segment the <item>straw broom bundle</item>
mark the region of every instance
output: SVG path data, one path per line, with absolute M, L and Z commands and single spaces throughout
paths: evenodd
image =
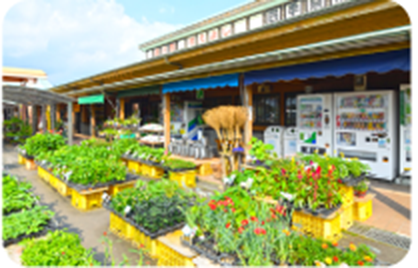
M 222 136 L 220 130 L 221 127 L 220 120 L 219 120 L 217 108 L 213 109 L 212 109 L 205 112 L 202 117 L 206 124 L 213 128 L 215 130 L 220 141 L 222 141 Z
M 248 118 L 248 110 L 244 107 L 236 107 L 235 114 L 235 123 L 236 123 L 235 127 L 237 140 L 239 141 L 243 138 L 242 137 L 240 130 L 243 129 Z

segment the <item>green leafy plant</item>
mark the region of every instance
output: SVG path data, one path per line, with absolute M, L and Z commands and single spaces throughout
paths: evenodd
M 23 182 L 18 182 L 16 178 L 8 175 L 4 176 L 3 174 L 3 183 L 2 181 L 3 189 L 3 215 L 8 213 L 13 212 L 19 211 L 23 209 L 30 209 L 39 198 L 39 197 L 32 195 L 29 191 L 32 187 L 31 183 Z
M 65 140 L 61 135 L 48 133 L 41 134 L 39 133 L 32 137 L 27 139 L 23 147 L 22 147 L 26 152 L 27 155 L 31 156 L 35 156 L 35 157 L 42 153 L 46 152 L 50 152 L 56 150 L 65 145 Z
M 47 209 L 47 207 L 36 206 L 36 207 L 30 210 L 25 210 L 21 212 L 12 214 L 3 218 L 3 240 L 13 239 L 18 237 L 22 235 L 27 235 L 37 233 L 44 229 L 49 220 L 54 216 L 53 212 Z
M 24 247 L 21 256 L 22 264 L 26 266 L 100 266 L 101 264 L 94 259 L 94 255 L 91 249 L 85 249 L 81 244 L 80 237 L 74 233 L 69 233 L 65 230 L 58 230 L 53 232 L 49 232 L 45 238 L 37 240 L 31 239 L 23 241 L 19 244 Z
M 164 161 L 163 166 L 170 169 L 191 169 L 196 168 L 196 164 L 195 164 L 192 162 L 179 159 L 168 159 Z
M 273 160 L 277 158 L 277 154 L 272 152 L 274 148 L 274 146 L 270 144 L 266 144 L 254 137 L 253 136 L 250 142 L 251 150 L 250 148 L 249 154 L 254 157 L 259 161 L 267 165 L 271 165 L 273 162 Z
M 3 126 L 4 136 L 10 139 L 11 142 L 20 144 L 24 143 L 26 139 L 32 135 L 32 129 L 30 125 L 24 121 L 16 117 L 14 117 L 9 120 L 4 120 L 3 122 Z

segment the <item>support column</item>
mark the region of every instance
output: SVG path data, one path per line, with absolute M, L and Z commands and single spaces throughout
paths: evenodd
M 68 145 L 73 145 L 73 131 L 74 127 L 73 120 L 74 119 L 73 114 L 73 103 L 69 102 L 67 104 L 67 129 Z
M 164 95 L 163 96 L 163 114 L 164 122 L 163 120 L 164 132 L 164 148 L 168 150 L 168 146 L 170 143 L 170 99 L 170 94 L 168 93 Z
M 51 128 L 54 132 L 55 130 L 55 122 L 56 110 L 56 106 L 57 105 L 54 104 L 50 105 L 50 114 Z
M 32 132 L 34 135 L 37 131 L 38 127 L 38 114 L 37 107 L 36 105 L 32 105 Z
M 42 122 L 42 128 L 43 132 L 47 132 L 47 128 L 46 115 L 46 107 L 47 109 L 46 105 L 43 105 L 41 106 L 42 108 L 41 118 Z
M 119 118 L 123 120 L 125 119 L 125 101 L 124 99 L 120 99 L 119 102 Z
M 61 111 L 60 107 L 61 108 L 60 104 L 56 104 L 55 107 L 56 107 L 55 114 L 56 118 L 55 116 L 56 121 L 60 121 L 61 120 L 61 116 L 60 111 Z
M 247 86 L 244 91 L 245 101 L 245 106 L 247 107 L 249 114 L 249 118 L 246 123 L 245 126 L 244 140 L 246 145 L 249 143 L 252 137 L 253 131 L 253 115 L 254 117 L 253 108 L 253 91 L 251 86 Z
M 51 107 L 52 106 L 48 105 L 46 107 L 46 116 L 47 130 L 50 131 L 51 129 Z
M 95 132 L 96 122 L 95 117 L 95 113 L 94 104 L 91 104 L 90 107 L 90 117 L 91 137 L 96 137 Z

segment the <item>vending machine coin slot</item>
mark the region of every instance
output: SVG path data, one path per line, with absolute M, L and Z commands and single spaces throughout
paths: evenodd
M 388 163 L 389 161 L 388 157 L 384 157 L 383 160 L 384 163 Z

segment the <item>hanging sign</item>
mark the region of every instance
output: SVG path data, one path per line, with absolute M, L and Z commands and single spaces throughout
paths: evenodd
M 204 91 L 202 88 L 201 90 L 197 90 L 196 93 L 196 99 L 201 100 L 205 99 L 204 98 Z

